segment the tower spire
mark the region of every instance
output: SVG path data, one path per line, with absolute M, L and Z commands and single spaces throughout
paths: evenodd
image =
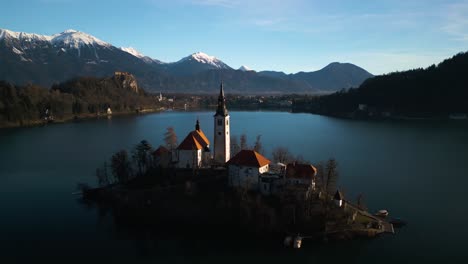
M 221 81 L 220 88 L 220 95 L 219 96 L 224 98 L 224 85 L 223 81 Z
M 217 108 L 216 115 L 227 116 L 228 114 L 228 110 L 227 112 L 226 106 L 224 92 L 224 86 L 223 81 L 221 81 L 220 88 L 220 90 L 218 98 L 218 103 Z
M 225 164 L 230 158 L 230 125 L 229 123 L 230 117 L 226 107 L 226 104 L 224 92 L 224 85 L 221 81 L 216 113 L 214 116 L 214 153 L 213 157 L 216 164 Z
M 197 119 L 195 129 L 195 130 L 200 131 L 200 125 L 198 117 Z

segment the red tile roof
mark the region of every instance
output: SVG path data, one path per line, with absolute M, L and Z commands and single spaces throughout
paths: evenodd
M 209 146 L 210 143 L 206 136 L 203 132 L 202 130 L 193 130 L 195 131 L 191 131 L 177 148 L 178 149 L 186 150 L 201 149 Z
M 257 152 L 252 150 L 242 150 L 227 162 L 229 164 L 245 166 L 256 167 L 262 167 L 266 165 L 270 164 L 270 160 L 269 160 Z
M 177 149 L 182 150 L 199 150 L 203 148 L 201 144 L 198 141 L 193 135 L 192 132 L 187 135 L 187 136 L 177 148 Z
M 203 147 L 205 147 L 210 145 L 210 143 L 203 131 L 201 129 L 199 130 L 195 130 L 191 132 L 192 134 Z
M 160 156 L 165 153 L 169 153 L 170 151 L 166 148 L 163 146 L 159 146 L 152 154 L 155 156 Z
M 317 172 L 316 168 L 313 166 L 309 164 L 303 164 L 291 163 L 287 165 L 286 172 L 286 177 L 289 178 L 311 178 L 315 176 Z

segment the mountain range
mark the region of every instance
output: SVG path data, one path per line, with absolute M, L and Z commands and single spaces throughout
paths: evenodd
M 61 33 L 50 36 L 13 31 L 5 29 L 0 29 L 0 79 L 19 85 L 31 83 L 47 86 L 80 76 L 102 77 L 111 75 L 116 71 L 128 72 L 136 76 L 140 86 L 151 92 L 174 92 L 207 93 L 215 92 L 221 79 L 226 83 L 226 91 L 233 93 L 308 93 L 331 92 L 345 88 L 356 87 L 373 75 L 354 64 L 333 62 L 320 70 L 312 72 L 301 72 L 294 74 L 286 74 L 282 72 L 268 71 L 255 72 L 244 65 L 237 71 L 219 59 L 201 52 L 194 53 L 176 62 L 167 63 L 144 55 L 132 48 L 120 48 L 83 32 L 72 30 L 67 30 Z

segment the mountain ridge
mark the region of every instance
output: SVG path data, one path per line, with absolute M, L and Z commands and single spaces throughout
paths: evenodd
M 110 75 L 117 71 L 129 72 L 135 75 L 141 85 L 149 91 L 188 92 L 196 91 L 203 92 L 210 92 L 215 91 L 220 79 L 231 80 L 236 86 L 235 90 L 240 92 L 257 93 L 289 93 L 296 92 L 303 93 L 328 92 L 345 88 L 356 87 L 372 75 L 360 67 L 350 64 L 333 71 L 313 72 L 300 74 L 301 78 L 294 75 L 278 74 L 274 76 L 265 71 L 261 72 L 236 70 L 217 58 L 201 52 L 196 52 L 175 62 L 165 63 L 128 48 L 119 48 L 86 33 L 76 30 L 67 30 L 50 36 L 0 29 L 0 58 L 5 62 L 0 65 L 0 79 L 21 85 L 30 82 L 46 86 L 80 76 L 88 76 L 101 77 Z M 360 73 L 352 73 L 359 69 Z
M 468 65 L 468 52 L 461 52 L 445 60 L 438 64 L 427 67 L 392 73 L 376 76 L 365 81 L 357 88 L 338 92 L 324 96 L 296 101 L 293 110 L 329 115 L 359 118 L 442 118 L 446 118 L 455 113 L 468 113 L 468 106 L 465 101 L 468 96 L 468 76 L 466 72 Z

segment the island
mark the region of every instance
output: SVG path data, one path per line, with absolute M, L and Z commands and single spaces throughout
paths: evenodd
M 111 210 L 117 220 L 138 226 L 145 225 L 164 227 L 174 232 L 185 232 L 197 230 L 201 233 L 233 231 L 266 236 L 284 237 L 284 243 L 289 246 L 300 247 L 303 239 L 349 239 L 359 237 L 373 237 L 385 233 L 394 233 L 394 220 L 386 218 L 388 212 L 383 210 L 376 214 L 370 214 L 362 203 L 354 204 L 346 199 L 341 191 L 336 189 L 337 181 L 337 162 L 332 158 L 326 163 L 315 166 L 307 162 L 292 158 L 287 149 L 279 147 L 274 150 L 274 162 L 270 160 L 260 153 L 262 149 L 260 136 L 252 149 L 246 146 L 245 137 L 241 137 L 241 144 L 231 142 L 230 127 L 230 117 L 226 104 L 223 83 L 221 83 L 214 120 L 214 141 L 213 147 L 203 131 L 200 122 L 196 120 L 195 128 L 177 145 L 177 136 L 173 128 L 168 128 L 165 137 L 166 146 L 159 146 L 155 151 L 145 139 L 136 145 L 130 156 L 125 149 L 113 154 L 109 167 L 106 163 L 95 171 L 100 187 L 92 188 L 84 184 L 80 186 L 83 200 Z M 113 178 L 109 176 L 108 167 L 112 171 Z

